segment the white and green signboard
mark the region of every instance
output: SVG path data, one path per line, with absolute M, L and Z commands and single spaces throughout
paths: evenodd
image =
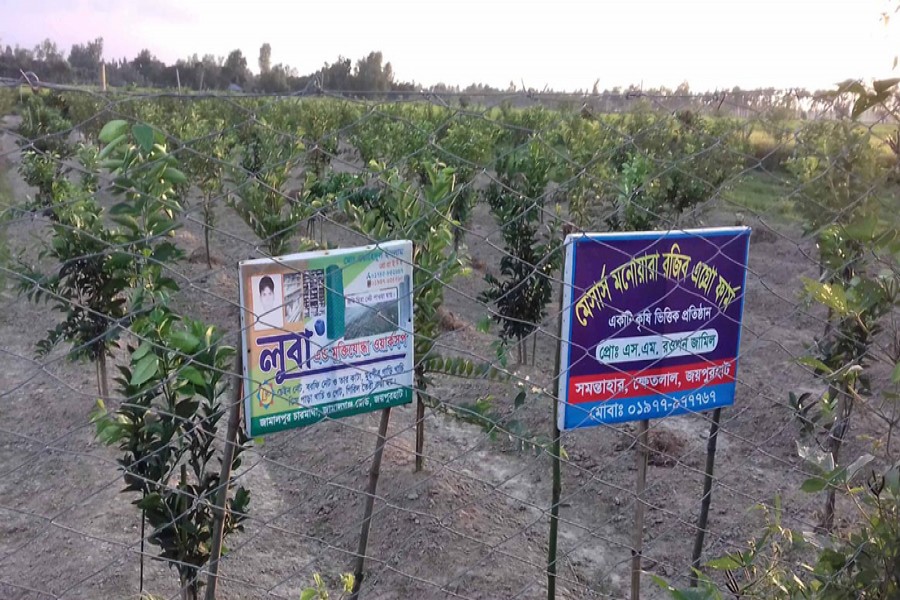
M 410 241 L 394 241 L 366 247 L 303 253 L 241 262 L 239 266 L 244 359 L 245 425 L 249 436 L 258 436 L 315 423 L 326 418 L 335 419 L 407 403 L 412 401 L 413 369 L 412 250 Z

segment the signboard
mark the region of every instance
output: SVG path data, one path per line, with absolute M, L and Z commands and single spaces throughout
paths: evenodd
M 326 418 L 339 418 L 412 402 L 413 366 L 412 245 L 410 241 L 395 241 L 367 247 L 303 253 L 241 262 L 239 268 L 244 361 L 245 424 L 248 435 L 257 436 L 311 424 Z
M 559 389 L 559 428 L 563 430 L 709 410 L 733 404 L 743 308 L 750 229 L 742 227 L 656 232 L 571 235 L 567 237 Z

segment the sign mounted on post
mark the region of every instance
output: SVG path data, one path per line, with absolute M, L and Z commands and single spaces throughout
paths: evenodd
M 749 227 L 654 232 L 569 235 L 566 240 L 558 427 L 562 430 L 705 411 L 733 404 L 749 244 Z
M 245 428 L 251 437 L 311 424 L 326 418 L 339 418 L 412 402 L 413 374 L 412 245 L 409 241 L 394 241 L 366 247 L 303 253 L 241 262 L 239 268 L 244 366 Z

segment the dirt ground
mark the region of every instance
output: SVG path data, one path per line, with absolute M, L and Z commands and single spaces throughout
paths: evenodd
M 35 361 L 34 342 L 57 318 L 49 306 L 31 304 L 9 287 L 0 293 L 0 598 L 135 598 L 139 596 L 140 518 L 122 487 L 114 450 L 99 445 L 87 420 L 96 398 L 93 366 L 67 362 L 62 351 Z M 368 599 L 544 598 L 551 465 L 546 453 L 516 450 L 507 438 L 429 410 L 426 426 L 426 470 L 414 474 L 414 408 L 409 405 L 393 411 L 370 541 L 368 571 L 361 596 Z M 788 525 L 810 530 L 822 498 L 799 493 L 804 470 L 795 450 L 796 429 L 786 403 L 788 391 L 808 388 L 813 380 L 793 362 L 821 328 L 821 316 L 809 314 L 798 301 L 799 276 L 815 274 L 814 249 L 795 226 L 754 219 L 744 323 L 736 404 L 723 412 L 706 556 L 717 556 L 745 542 L 763 522 L 751 506 L 782 496 Z M 222 567 L 221 598 L 295 598 L 317 571 L 333 582 L 337 574 L 351 570 L 360 526 L 364 488 L 379 416 L 365 415 L 270 436 L 249 452 L 239 478 L 251 492 L 251 517 L 244 532 L 232 539 Z M 581 430 L 565 435 L 560 540 L 560 598 L 622 598 L 629 590 L 635 470 L 632 424 Z M 685 584 L 700 498 L 709 414 L 653 421 L 651 433 L 661 452 L 649 469 L 644 550 L 646 571 Z M 237 260 L 258 256 L 252 233 L 232 212 L 220 208 L 212 242 L 215 264 L 209 271 L 201 257 L 203 238 L 197 211 L 192 209 L 177 242 L 195 258 L 173 267 L 184 276 L 175 309 L 235 333 L 237 322 Z M 475 298 L 483 288 L 483 273 L 477 269 L 447 287 L 446 308 L 466 326 L 441 336 L 442 351 L 490 359 L 492 336 L 474 329 L 487 310 Z M 432 393 L 443 401 L 457 405 L 493 393 L 499 411 L 509 416 L 516 391 L 502 384 L 440 379 Z M 465 240 L 475 263 L 496 270 L 503 245 L 496 225 L 484 207 L 479 207 Z M 536 363 L 517 369 L 534 387 L 548 385 L 553 374 L 555 318 L 549 317 L 537 342 Z M 534 435 L 550 435 L 551 402 L 532 392 L 514 416 Z M 11 246 L 32 256 L 48 231 L 40 219 L 18 220 L 8 231 Z M 176 575 L 159 562 L 147 560 L 144 590 L 165 598 L 177 593 Z M 846 456 L 862 453 L 872 428 L 864 416 L 854 424 Z M 713 200 L 700 225 L 735 224 L 735 212 Z M 348 245 L 363 241 L 337 223 L 324 227 L 328 242 Z M 21 197 L 28 192 L 14 171 L 15 154 L 3 157 L 14 192 Z M 647 599 L 664 597 L 646 574 L 641 582 Z M 15 148 L 9 134 L 0 137 L 0 156 Z

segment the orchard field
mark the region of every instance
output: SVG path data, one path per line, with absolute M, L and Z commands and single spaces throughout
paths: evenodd
M 331 97 L 204 95 L 0 89 L 0 188 L 3 307 L 0 313 L 0 598 L 114 598 L 203 596 L 228 406 L 234 401 L 234 350 L 240 333 L 237 264 L 241 260 L 408 238 L 414 242 L 415 403 L 394 410 L 386 444 L 360 598 L 546 598 L 555 372 L 563 239 L 568 233 L 675 229 L 742 224 L 753 227 L 735 405 L 723 411 L 720 428 L 699 598 L 728 597 L 729 586 L 749 598 L 852 597 L 862 581 L 884 581 L 873 598 L 896 598 L 900 537 L 897 439 L 900 342 L 897 329 L 897 125 L 886 118 L 874 125 L 847 119 L 802 119 L 779 110 L 738 118 L 702 102 L 672 112 L 661 98 L 639 96 L 618 112 L 543 103 L 525 95 L 486 105 L 435 97 L 393 102 Z M 379 415 L 370 413 L 242 442 L 234 462 L 217 598 L 298 598 L 319 573 L 332 598 L 340 597 L 340 575 L 352 570 Z M 557 598 L 617 598 L 629 596 L 635 502 L 635 424 L 622 424 L 563 433 Z M 651 421 L 641 595 L 662 599 L 687 586 L 701 497 L 711 415 L 701 413 Z M 416 414 L 424 415 L 424 449 L 416 454 Z

